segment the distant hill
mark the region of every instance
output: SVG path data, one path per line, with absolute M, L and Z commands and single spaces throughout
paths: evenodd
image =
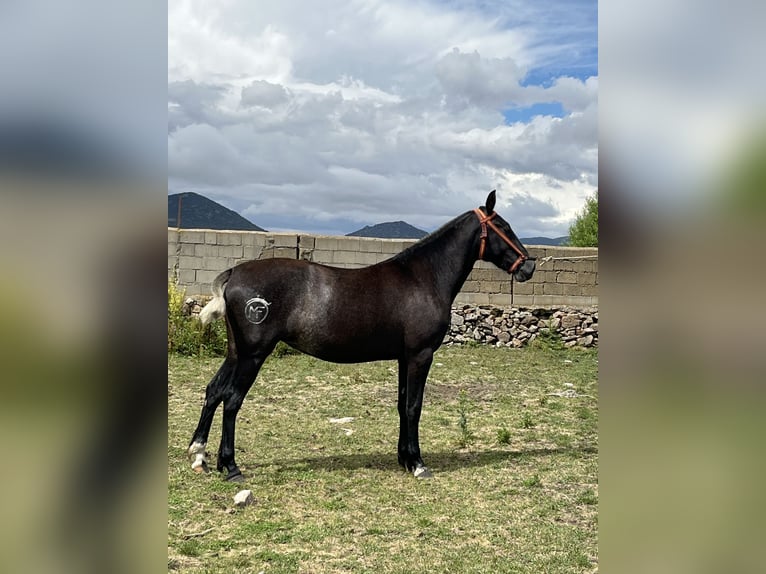
M 420 239 L 429 233 L 402 221 L 395 222 L 387 222 L 365 227 L 356 231 L 347 234 L 347 236 L 371 237 L 382 238 L 395 238 Z
M 545 245 L 556 246 L 565 245 L 569 238 L 568 236 L 554 238 L 542 237 L 520 238 L 520 241 L 525 245 Z
M 168 227 L 177 227 L 178 205 L 179 197 L 182 197 L 181 204 L 181 228 L 190 228 L 228 230 L 265 231 L 264 229 L 254 224 L 234 211 L 227 208 L 212 200 L 193 192 L 185 192 L 180 194 L 173 194 L 168 196 Z

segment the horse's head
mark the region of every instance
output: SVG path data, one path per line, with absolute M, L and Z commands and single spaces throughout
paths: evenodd
M 530 256 L 509 225 L 494 209 L 496 201 L 494 189 L 487 197 L 486 205 L 475 210 L 480 226 L 481 237 L 480 235 L 479 258 L 493 263 L 498 267 L 507 271 L 519 282 L 524 282 L 531 278 L 535 269 L 535 258 Z

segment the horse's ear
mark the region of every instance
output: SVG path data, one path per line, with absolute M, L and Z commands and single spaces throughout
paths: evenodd
M 486 208 L 487 215 L 491 215 L 494 211 L 494 209 L 496 202 L 496 190 L 492 190 L 489 194 L 487 198 L 485 206 Z

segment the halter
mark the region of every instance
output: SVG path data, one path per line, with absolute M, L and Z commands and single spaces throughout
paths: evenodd
M 504 232 L 495 225 L 492 221 L 498 213 L 494 211 L 489 215 L 485 215 L 478 207 L 474 211 L 479 219 L 481 227 L 481 240 L 479 254 L 479 259 L 482 260 L 486 246 L 488 234 L 487 226 L 493 229 L 501 239 L 511 247 L 519 256 L 508 271 L 509 275 L 515 272 L 517 268 L 527 260 L 533 260 L 537 257 L 530 257 L 526 255 L 506 236 Z

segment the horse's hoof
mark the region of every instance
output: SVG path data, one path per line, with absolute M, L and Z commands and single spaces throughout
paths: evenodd
M 192 470 L 197 473 L 200 474 L 205 474 L 210 472 L 209 468 L 206 462 L 203 461 L 200 463 L 195 462 L 192 466 Z
M 228 473 L 225 479 L 226 482 L 240 483 L 244 482 L 244 477 L 240 470 L 237 468 Z
M 416 468 L 413 473 L 414 477 L 420 479 L 424 479 L 433 478 L 433 474 L 427 467 L 423 466 Z

